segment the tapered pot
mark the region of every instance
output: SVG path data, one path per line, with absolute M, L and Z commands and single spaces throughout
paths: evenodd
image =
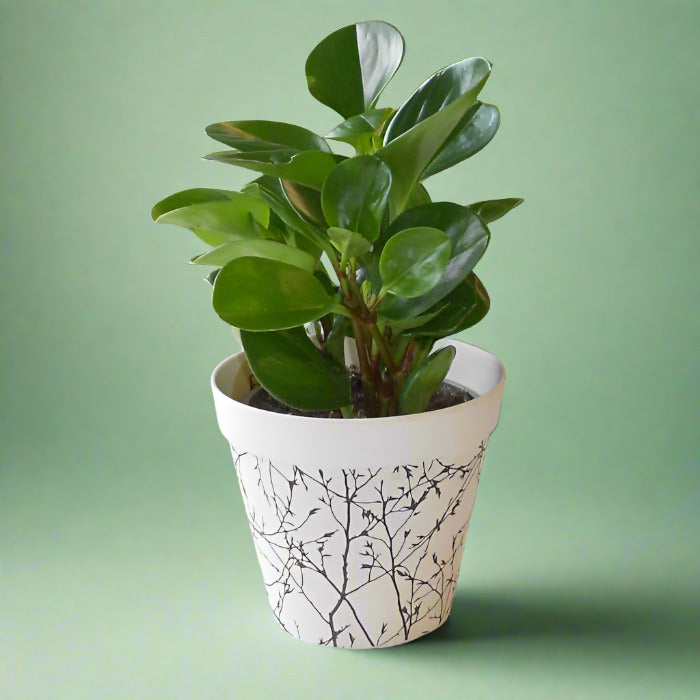
M 222 361 L 211 377 L 219 428 L 229 442 L 271 608 L 282 629 L 305 642 L 343 647 L 372 648 L 399 645 L 427 634 L 444 623 L 450 612 L 487 442 L 498 421 L 505 376 L 504 367 L 495 356 L 472 345 L 453 340 L 440 343 L 454 345 L 457 351 L 447 379 L 467 388 L 478 397 L 463 404 L 433 412 L 397 417 L 348 420 L 300 417 L 278 414 L 250 407 L 245 403 L 252 389 L 251 374 L 243 352 Z

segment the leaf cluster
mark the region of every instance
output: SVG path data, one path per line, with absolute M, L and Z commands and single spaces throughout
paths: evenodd
M 393 25 L 373 20 L 343 27 L 322 40 L 306 59 L 306 77 L 310 93 L 344 119 L 323 137 L 299 125 L 263 120 L 228 121 L 207 126 L 206 133 L 229 149 L 207 155 L 207 159 L 242 167 L 258 175 L 240 191 L 198 188 L 175 193 L 154 205 L 153 220 L 189 228 L 209 249 L 189 262 L 213 267 L 207 278 L 213 287 L 213 307 L 221 319 L 238 329 L 251 368 L 263 387 L 282 402 L 301 410 L 340 409 L 344 416 L 353 416 L 347 365 L 353 355 L 362 379 L 367 414 L 372 417 L 421 412 L 446 375 L 455 352 L 450 346 L 431 353 L 435 341 L 473 326 L 489 312 L 489 296 L 474 270 L 490 241 L 489 225 L 522 202 L 521 198 L 501 199 L 465 204 L 432 201 L 423 183 L 427 178 L 469 158 L 489 143 L 500 125 L 499 109 L 478 99 L 493 67 L 484 58 L 468 58 L 441 69 L 424 81 L 398 109 L 378 105 L 381 94 L 402 63 L 405 40 Z M 350 158 L 332 151 L 333 140 L 351 145 L 356 154 Z

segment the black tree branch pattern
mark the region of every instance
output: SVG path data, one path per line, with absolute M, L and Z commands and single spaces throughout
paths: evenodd
M 296 465 L 280 464 L 231 448 L 254 541 L 272 609 L 280 625 L 294 637 L 324 645 L 363 648 L 395 645 L 420 637 L 443 624 L 450 612 L 486 444 L 483 440 L 474 456 L 465 464 L 456 465 L 443 460 L 363 470 L 304 470 Z

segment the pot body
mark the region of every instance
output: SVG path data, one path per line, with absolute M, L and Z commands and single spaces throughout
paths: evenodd
M 226 359 L 213 372 L 212 385 L 219 427 L 229 442 L 271 608 L 283 630 L 304 641 L 340 647 L 369 648 L 398 645 L 425 635 L 440 626 L 449 616 L 487 442 L 498 420 L 505 376 L 504 368 L 495 356 L 461 341 L 441 341 L 456 346 L 457 353 L 447 379 L 467 388 L 478 397 L 466 403 L 434 412 L 398 417 L 348 420 L 299 417 L 272 413 L 251 407 L 244 403 L 251 390 L 251 374 L 243 352 Z

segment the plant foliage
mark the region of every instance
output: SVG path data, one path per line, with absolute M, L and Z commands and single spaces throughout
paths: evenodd
M 271 395 L 299 410 L 340 409 L 346 417 L 352 415 L 349 371 L 344 350 L 348 338 L 354 341 L 368 417 L 422 412 L 447 374 L 455 352 L 449 347 L 432 353 L 436 340 L 473 326 L 489 312 L 489 296 L 473 269 L 489 246 L 489 225 L 523 201 L 514 197 L 466 204 L 432 201 L 423 183 L 428 177 L 460 163 L 485 147 L 499 129 L 499 109 L 478 99 L 493 66 L 483 58 L 467 58 L 434 73 L 397 109 L 377 105 L 382 93 L 402 62 L 405 42 L 396 28 L 382 21 L 356 23 L 333 32 L 313 49 L 305 65 L 310 94 L 344 119 L 323 137 L 295 124 L 260 120 L 228 121 L 207 126 L 207 135 L 230 148 L 205 157 L 259 173 L 241 192 L 201 188 L 185 190 L 165 198 L 152 209 L 154 221 L 186 227 L 211 248 L 189 262 L 214 267 L 207 279 L 213 286 L 213 308 L 224 321 L 241 330 L 240 338 L 254 374 Z M 349 143 L 356 152 L 351 158 L 333 152 L 332 141 Z

